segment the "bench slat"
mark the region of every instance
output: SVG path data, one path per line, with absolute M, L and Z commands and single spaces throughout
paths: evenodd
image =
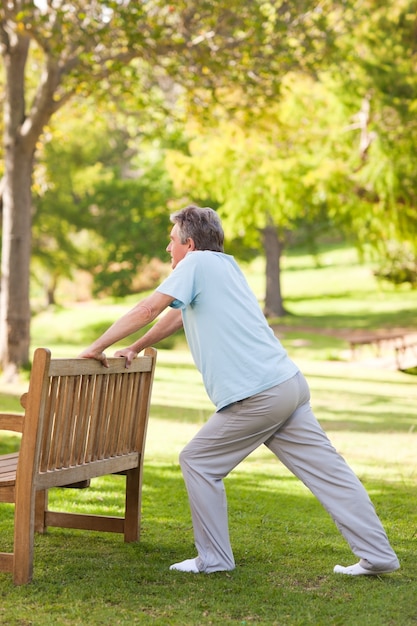
M 18 459 L 18 453 L 11 453 L 13 454 L 2 455 L 0 458 L 0 484 L 2 487 L 7 485 L 11 486 L 15 484 L 16 476 L 16 471 Z

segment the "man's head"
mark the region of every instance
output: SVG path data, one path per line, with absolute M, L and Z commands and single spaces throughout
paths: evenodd
M 167 248 L 171 255 L 172 260 L 173 269 L 189 250 L 207 250 L 223 252 L 224 234 L 220 219 L 215 211 L 208 207 L 202 208 L 192 205 L 190 205 L 170 216 L 171 221 L 174 225 L 171 231 L 170 243 Z

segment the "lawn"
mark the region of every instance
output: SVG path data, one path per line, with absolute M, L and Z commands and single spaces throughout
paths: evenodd
M 417 542 L 416 480 L 417 472 L 417 377 L 378 366 L 363 354 L 354 363 L 348 359 L 346 341 L 313 330 L 364 326 L 369 329 L 394 326 L 412 327 L 412 312 L 417 306 L 416 294 L 404 288 L 398 292 L 376 284 L 369 270 L 352 261 L 352 250 L 334 251 L 324 253 L 319 268 L 309 256 L 288 259 L 284 279 L 288 307 L 293 314 L 281 322 L 283 342 L 309 379 L 314 410 L 335 445 L 358 474 L 368 490 L 401 561 L 402 570 L 388 576 L 349 579 L 332 574 L 333 565 L 353 563 L 351 552 L 318 502 L 266 449 L 258 449 L 226 479 L 230 519 L 230 532 L 238 568 L 232 572 L 207 575 L 186 575 L 167 570 L 172 562 L 194 556 L 192 530 L 186 494 L 177 460 L 179 451 L 209 415 L 212 409 L 181 336 L 159 351 L 145 461 L 142 536 L 139 544 L 124 544 L 119 536 L 58 529 L 36 538 L 33 584 L 15 589 L 8 574 L 0 574 L 0 623 L 15 626 L 146 624 L 165 625 L 276 625 L 405 626 L 417 623 L 417 566 L 414 558 Z M 49 345 L 55 354 L 76 354 L 95 333 L 123 311 L 127 303 L 111 302 L 68 307 L 39 314 L 33 323 L 33 345 Z M 96 513 L 121 510 L 120 476 L 94 480 L 89 490 L 52 490 L 51 501 L 75 510 L 91 506 Z M 12 506 L 0 505 L 0 550 L 12 547 Z M 0 409 L 17 409 L 19 393 L 25 389 L 25 381 L 12 390 L 0 387 Z M 248 276 L 260 298 L 262 293 L 262 267 L 259 262 L 248 267 Z M 18 446 L 16 437 L 0 437 L 1 453 Z M 302 341 L 297 341 L 297 327 L 303 327 Z

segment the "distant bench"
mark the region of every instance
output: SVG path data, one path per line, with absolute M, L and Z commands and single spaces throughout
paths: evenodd
M 405 357 L 412 363 L 408 367 L 417 366 L 417 335 L 407 332 L 399 332 L 379 331 L 381 332 L 359 334 L 356 336 L 352 336 L 348 339 L 350 347 L 351 356 L 354 360 L 357 355 L 357 348 L 362 346 L 369 345 L 374 347 L 376 356 L 381 357 L 382 348 L 385 346 L 393 350 L 397 367 L 397 369 L 405 369 L 404 364 Z M 415 357 L 413 361 L 413 354 Z

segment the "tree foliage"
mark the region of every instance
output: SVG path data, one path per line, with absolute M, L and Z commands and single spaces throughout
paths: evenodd
M 3 201 L 2 274 L 0 312 L 0 357 L 4 367 L 13 373 L 18 365 L 28 359 L 30 328 L 29 276 L 31 240 L 31 184 L 35 153 L 44 129 L 54 114 L 74 96 L 95 93 L 97 98 L 105 98 L 110 91 L 121 96 L 131 90 L 133 81 L 141 87 L 137 107 L 146 103 L 147 94 L 154 89 L 171 96 L 174 84 L 187 93 L 191 88 L 195 105 L 200 109 L 209 92 L 218 98 L 234 84 L 244 85 L 245 103 L 252 104 L 255 98 L 259 103 L 279 92 L 280 79 L 290 68 L 309 65 L 310 60 L 324 55 L 334 42 L 333 21 L 327 18 L 332 14 L 333 3 L 327 2 L 317 6 L 305 0 L 288 3 L 283 0 L 243 3 L 238 0 L 205 0 L 196 6 L 184 0 L 171 4 L 157 0 L 137 3 L 126 0 L 93 0 L 89 2 L 58 0 L 8 0 L 0 7 L 0 46 L 5 68 L 4 142 L 5 164 Z M 36 53 L 39 81 L 33 87 L 26 82 L 28 64 Z
M 197 139 L 191 143 L 191 156 L 202 163 L 194 171 L 201 196 L 220 206 L 229 230 L 249 238 L 252 245 L 274 232 L 278 256 L 289 235 L 304 224 L 311 230 L 329 220 L 360 242 L 369 242 L 384 249 L 392 239 L 406 239 L 415 251 L 417 243 L 416 193 L 413 166 L 416 147 L 416 58 L 415 43 L 416 3 L 411 0 L 350 2 L 265 0 L 243 3 L 239 0 L 204 0 L 196 4 L 183 0 L 171 4 L 157 0 L 139 3 L 127 0 L 73 0 L 8 0 L 0 6 L 0 44 L 4 67 L 4 174 L 1 187 L 3 209 L 0 320 L 0 357 L 4 367 L 17 365 L 27 360 L 30 332 L 29 274 L 32 225 L 37 249 L 52 272 L 64 270 L 67 258 L 78 253 L 74 231 L 82 226 L 80 215 L 108 235 L 106 253 L 89 250 L 102 270 L 103 287 L 113 281 L 120 293 L 127 288 L 128 274 L 138 259 L 129 257 L 127 242 L 143 241 L 143 227 L 150 216 L 141 207 L 155 205 L 162 226 L 162 199 L 169 190 L 164 178 L 160 197 L 150 167 L 138 181 L 123 175 L 121 165 L 107 162 L 104 153 L 83 173 L 75 168 L 46 194 L 42 192 L 43 169 L 33 170 L 43 139 L 47 139 L 52 119 L 72 98 L 78 112 L 92 94 L 96 106 L 111 101 L 117 111 L 123 110 L 146 137 L 158 127 L 163 136 L 177 118 L 198 120 L 195 132 L 202 134 L 202 120 L 211 125 L 205 157 Z M 182 193 L 196 188 L 185 159 L 177 171 L 178 182 L 189 180 Z M 112 245 L 116 215 L 120 238 Z M 61 207 L 62 221 L 53 212 L 54 200 Z M 121 133 L 116 140 L 114 154 L 126 138 Z M 33 224 L 33 203 L 39 209 Z M 137 222 L 139 207 L 144 223 Z M 82 201 L 76 194 L 84 186 Z M 121 272 L 118 279 L 113 271 L 117 266 Z
M 338 86 L 339 99 L 351 106 L 352 100 L 362 100 L 362 105 L 352 124 L 357 127 L 358 139 L 353 179 L 356 193 L 356 206 L 350 206 L 351 218 L 359 243 L 372 245 L 383 259 L 395 242 L 405 241 L 417 255 L 417 191 L 414 162 L 416 158 L 417 134 L 416 112 L 417 108 L 417 51 L 416 47 L 417 3 L 413 0 L 390 1 L 382 3 L 369 0 L 363 3 L 355 18 L 351 32 L 341 42 L 342 53 L 340 64 L 334 71 Z
M 190 142 L 189 153 L 171 152 L 168 161 L 170 170 L 179 192 L 186 193 L 189 188 L 201 196 L 213 198 L 219 207 L 228 235 L 244 237 L 248 245 L 257 247 L 265 252 L 267 261 L 266 280 L 265 312 L 273 317 L 285 314 L 280 287 L 280 257 L 283 251 L 295 238 L 310 242 L 322 231 L 329 228 L 338 206 L 341 189 L 347 188 L 350 172 L 347 158 L 352 144 L 352 136 L 346 129 L 349 119 L 348 114 L 331 89 L 331 82 L 323 74 L 321 82 L 298 73 L 289 75 L 282 81 L 280 102 L 271 104 L 258 121 L 249 127 L 237 119 L 232 122 L 225 116 L 218 115 L 218 125 L 199 133 L 194 130 L 195 139 Z
M 99 112 L 91 105 L 82 104 L 83 115 L 68 117 L 65 110 L 58 115 L 41 152 L 33 189 L 36 208 L 33 227 L 33 259 L 44 268 L 43 277 L 48 279 L 49 301 L 53 301 L 53 292 L 60 276 L 69 277 L 75 269 L 84 269 L 94 276 L 93 292 L 120 296 L 131 292 L 133 279 L 145 260 L 155 257 L 166 258 L 165 244 L 169 223 L 167 205 L 172 195 L 170 182 L 163 165 L 163 154 L 161 142 L 143 137 L 135 127 L 129 128 L 124 116 L 105 107 Z
M 344 234 L 362 250 L 372 250 L 380 260 L 386 260 L 400 241 L 408 250 L 401 275 L 408 275 L 410 250 L 417 252 L 416 182 L 414 172 L 416 142 L 416 53 L 415 49 L 416 3 L 405 0 L 380 4 L 371 0 L 351 9 L 345 4 L 343 14 L 333 13 L 334 26 L 339 32 L 336 51 L 327 64 L 315 62 L 315 74 L 295 72 L 282 79 L 279 103 L 271 103 L 261 114 L 254 103 L 253 116 L 241 110 L 231 126 L 219 114 L 217 128 L 206 129 L 191 143 L 190 155 L 176 155 L 174 169 L 180 188 L 185 189 L 194 179 L 205 196 L 209 193 L 216 199 L 231 231 L 238 231 L 264 245 L 273 238 L 261 239 L 272 229 L 276 232 L 275 258 L 289 242 L 288 233 L 300 232 L 300 224 L 309 237 L 319 227 L 331 226 Z M 285 311 L 276 296 L 280 294 L 279 279 L 279 261 L 272 262 L 270 271 L 278 274 L 275 279 L 269 275 L 267 250 L 266 308 L 279 313 Z M 268 284 L 272 285 L 272 297 L 268 298 Z

